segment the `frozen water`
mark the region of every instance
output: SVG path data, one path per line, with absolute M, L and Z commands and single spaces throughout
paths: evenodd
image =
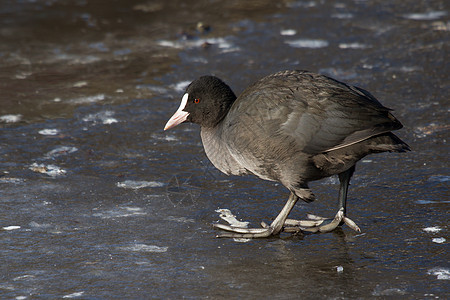
M 285 30 L 281 30 L 280 33 L 281 35 L 286 36 L 292 36 L 296 34 L 298 32 L 294 29 L 283 29 Z
M 121 250 L 128 251 L 145 252 L 162 253 L 167 252 L 168 248 L 169 247 L 163 247 L 154 245 L 140 244 L 133 244 L 133 245 L 122 247 L 120 247 Z
M 442 230 L 443 229 L 437 226 L 435 226 L 431 227 L 423 228 L 423 231 L 431 233 L 436 233 Z
M 4 115 L 0 116 L 0 122 L 9 123 L 14 123 L 18 122 L 22 119 L 22 115 L 20 114 L 7 114 L 9 115 Z
M 450 280 L 450 269 L 446 268 L 444 268 L 437 267 L 435 268 L 429 269 L 427 273 L 430 275 L 436 276 L 438 280 Z
M 153 181 L 140 181 L 126 180 L 122 182 L 119 182 L 115 185 L 118 187 L 128 189 L 138 189 L 150 187 L 152 188 L 155 187 L 160 187 L 164 186 L 164 183 Z
M 51 136 L 56 135 L 60 133 L 59 129 L 42 129 L 41 131 L 40 129 L 38 133 L 42 135 L 49 135 Z
M 447 15 L 447 12 L 445 11 L 428 11 L 430 12 L 420 13 L 416 13 L 404 14 L 403 16 L 408 19 L 417 20 L 435 20 Z
M 48 152 L 45 156 L 45 158 L 49 159 L 53 159 L 58 157 L 61 156 L 67 155 L 75 152 L 79 150 L 75 147 L 67 146 L 60 146 Z
M 286 43 L 292 47 L 297 48 L 314 48 L 312 49 L 319 48 L 323 48 L 328 46 L 329 42 L 325 40 L 317 39 L 299 39 L 295 40 L 289 40 L 284 43 Z
M 36 172 L 46 174 L 52 177 L 55 177 L 60 176 L 66 174 L 66 170 L 63 169 L 55 165 L 50 164 L 44 165 L 46 164 L 40 164 L 34 163 L 29 167 L 32 171 Z

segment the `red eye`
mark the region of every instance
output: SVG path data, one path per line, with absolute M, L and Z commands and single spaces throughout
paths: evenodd
M 194 98 L 194 103 L 197 104 L 201 101 L 199 100 L 201 99 L 197 98 L 195 100 Z

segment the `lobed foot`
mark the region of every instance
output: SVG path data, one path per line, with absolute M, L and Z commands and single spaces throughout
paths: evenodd
M 218 234 L 217 237 L 222 238 L 263 238 L 279 234 L 281 231 L 289 233 L 307 232 L 318 233 L 323 233 L 330 232 L 336 229 L 340 224 L 344 223 L 357 232 L 361 231 L 359 227 L 350 219 L 344 215 L 343 208 L 341 208 L 331 222 L 325 222 L 331 219 L 309 214 L 307 216 L 307 220 L 300 220 L 286 219 L 283 226 L 281 228 L 273 223 L 270 226 L 263 222 L 261 224 L 263 228 L 246 228 L 221 224 L 213 224 L 215 228 L 223 230 L 228 232 Z
M 360 228 L 356 224 L 356 223 L 344 215 L 344 210 L 342 207 L 337 213 L 332 221 L 327 223 L 324 221 L 331 220 L 328 218 L 324 218 L 319 216 L 311 215 L 312 214 L 307 215 L 307 220 L 297 220 L 287 219 L 284 224 L 283 231 L 286 232 L 294 232 L 303 231 L 317 233 L 323 233 L 332 231 L 337 228 L 340 224 L 344 223 L 352 229 L 360 233 Z

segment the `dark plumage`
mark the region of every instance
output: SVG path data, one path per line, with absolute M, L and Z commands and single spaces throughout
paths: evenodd
M 236 175 L 253 174 L 263 179 L 280 182 L 291 191 L 291 195 L 284 209 L 271 225 L 260 229 L 245 229 L 222 225 L 215 226 L 234 233 L 224 235 L 229 236 L 257 237 L 276 234 L 283 230 L 292 232 L 294 227 L 316 231 L 328 231 L 335 228 L 340 222 L 346 222 L 355 229 L 359 229 L 352 221 L 345 216 L 345 204 L 349 179 L 353 173 L 355 163 L 368 154 L 383 152 L 403 152 L 410 148 L 390 131 L 402 128 L 402 124 L 368 92 L 360 88 L 348 85 L 328 77 L 305 71 L 283 71 L 265 77 L 250 86 L 237 98 L 229 87 L 218 78 L 211 76 L 203 76 L 193 82 L 188 86 L 180 108 L 168 122 L 165 130 L 185 121 L 195 122 L 201 126 L 201 135 L 206 154 L 213 164 L 224 173 Z M 286 224 L 287 215 L 298 198 L 308 202 L 315 200 L 307 182 L 338 174 L 341 182 L 341 187 L 339 204 L 342 212 L 337 214 L 333 226 L 327 225 L 303 223 Z

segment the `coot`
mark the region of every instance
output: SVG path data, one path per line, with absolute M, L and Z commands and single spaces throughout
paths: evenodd
M 188 86 L 178 109 L 165 126 L 165 131 L 185 121 L 201 125 L 201 136 L 206 154 L 215 167 L 226 174 L 238 175 L 253 174 L 263 179 L 282 183 L 290 192 L 287 202 L 279 214 L 270 225 L 262 223 L 262 228 L 242 228 L 219 224 L 213 226 L 226 231 L 218 237 L 242 237 L 247 238 L 266 237 L 283 232 L 293 232 L 301 230 L 316 232 L 327 232 L 333 230 L 339 225 L 345 223 L 358 232 L 360 228 L 346 216 L 346 202 L 349 183 L 355 169 L 356 162 L 369 154 L 384 152 L 402 152 L 410 150 L 409 146 L 390 131 L 402 128 L 402 124 L 370 93 L 358 87 L 349 85 L 326 76 L 306 71 L 293 71 L 289 70 L 276 73 L 263 78 L 249 87 L 237 98 L 228 85 L 215 76 L 203 76 L 194 81 Z M 291 220 L 286 218 L 299 198 L 309 203 L 316 198 L 307 185 L 311 181 L 320 179 L 338 174 L 340 186 L 337 214 L 331 222 L 324 222 L 325 218 L 310 216 L 308 220 Z

